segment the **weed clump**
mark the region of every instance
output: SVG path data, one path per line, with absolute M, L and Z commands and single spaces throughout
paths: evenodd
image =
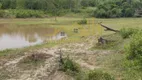
M 90 71 L 88 75 L 88 80 L 114 80 L 114 78 L 109 74 L 101 71 L 93 70 L 95 71 Z
M 121 35 L 123 39 L 129 38 L 129 37 L 139 31 L 138 29 L 130 28 L 122 28 L 120 31 L 120 35 Z
M 136 34 L 132 35 L 131 40 L 129 44 L 126 49 L 126 51 L 129 55 L 127 56 L 131 59 L 142 59 L 142 31 L 137 32 Z
M 109 74 L 105 72 L 98 70 L 92 70 L 87 73 L 82 74 L 81 72 L 81 74 L 77 76 L 76 80 L 115 80 L 114 77 L 113 77 Z
M 80 66 L 68 57 L 64 58 L 63 58 L 61 65 L 61 68 L 60 69 L 65 72 L 78 73 L 80 70 Z
M 87 20 L 85 19 L 82 20 L 77 23 L 81 25 L 82 24 L 87 24 Z
M 129 62 L 127 63 L 129 67 L 135 68 L 137 70 L 141 70 L 142 68 L 142 31 L 137 32 L 136 34 L 132 35 L 131 40 L 128 46 L 126 46 L 125 50 L 127 54 L 127 58 Z

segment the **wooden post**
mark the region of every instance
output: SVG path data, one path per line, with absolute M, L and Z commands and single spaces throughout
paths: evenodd
M 74 29 L 74 33 L 78 33 L 78 29 Z
M 106 44 L 108 41 L 107 40 L 102 38 L 101 36 L 98 40 L 98 43 L 102 44 Z

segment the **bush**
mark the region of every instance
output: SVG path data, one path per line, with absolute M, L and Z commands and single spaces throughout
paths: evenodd
M 85 19 L 82 20 L 77 23 L 81 25 L 82 24 L 87 24 L 87 20 Z
M 39 18 L 43 17 L 44 13 L 43 11 L 31 10 L 17 10 L 13 13 L 16 15 L 16 18 L 31 18 L 32 17 Z
M 79 9 L 72 9 L 71 11 L 75 13 L 81 13 L 81 10 Z
M 9 11 L 4 10 L 0 10 L 0 18 L 8 18 L 12 16 L 9 12 Z
M 125 17 L 133 17 L 135 13 L 134 9 L 128 8 L 124 9 L 122 11 L 122 16 Z
M 2 5 L 0 2 L 0 8 L 1 10 Z
M 94 16 L 98 18 L 107 18 L 108 16 L 107 12 L 103 9 L 96 9 L 94 12 Z
M 135 59 L 142 60 L 142 31 L 141 31 L 137 32 L 137 33 L 132 35 L 131 40 L 128 47 L 127 46 L 126 51 L 128 54 L 128 58 L 131 59 Z M 142 63 L 142 62 L 141 61 L 141 63 Z
M 90 71 L 88 75 L 88 80 L 114 80 L 114 78 L 109 74 L 101 71 L 93 70 L 95 71 Z
M 69 71 L 72 72 L 79 72 L 80 70 L 80 68 L 78 64 L 74 62 L 73 63 L 73 59 L 72 61 L 69 57 L 67 57 L 63 59 L 63 63 L 61 65 L 61 70 L 63 70 L 65 72 Z
M 90 70 L 92 71 L 88 71 L 90 72 L 88 73 L 83 72 L 77 75 L 76 80 L 114 80 L 114 79 L 110 74 L 103 72 L 99 70 Z
M 14 9 L 11 9 L 7 10 L 0 10 L 0 18 L 9 18 L 13 17 L 20 18 L 33 18 L 31 17 L 40 18 L 45 16 L 43 15 L 45 15 L 43 11 L 35 10 L 22 10 Z
M 125 38 L 129 38 L 132 34 L 134 34 L 138 31 L 140 31 L 138 29 L 130 28 L 123 28 L 120 30 L 120 34 L 125 40 Z
M 111 17 L 115 17 L 113 18 L 117 17 L 121 17 L 121 9 L 115 8 L 114 7 L 111 11 Z

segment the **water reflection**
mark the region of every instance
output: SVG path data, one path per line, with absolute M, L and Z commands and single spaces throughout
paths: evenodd
M 2 50 L 12 48 L 19 48 L 27 46 L 29 46 L 42 43 L 42 42 L 50 40 L 58 40 L 62 38 L 67 36 L 66 34 L 62 35 L 61 34 L 59 31 L 59 30 L 53 28 L 45 27 L 45 25 L 21 25 L 5 24 L 0 24 L 0 50 Z

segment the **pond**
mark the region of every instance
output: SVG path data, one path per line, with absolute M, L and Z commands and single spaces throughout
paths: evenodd
M 44 42 L 50 40 L 58 40 L 62 38 L 68 36 L 65 34 L 66 35 L 61 35 L 61 32 L 60 34 L 59 30 L 49 27 L 46 25 L 23 25 L 7 24 L 0 24 L 0 50 L 15 48 L 20 48 L 28 46 L 30 46 L 43 43 Z

